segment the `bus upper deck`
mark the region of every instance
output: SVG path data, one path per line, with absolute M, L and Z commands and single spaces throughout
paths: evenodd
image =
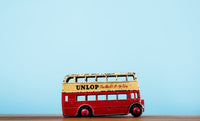
M 126 73 L 102 73 L 84 74 L 73 74 L 67 75 L 63 81 L 63 85 L 62 92 L 78 92 L 76 91 L 83 92 L 88 92 L 93 91 L 91 92 L 98 91 L 105 91 L 124 90 L 139 90 L 139 88 L 137 78 L 134 72 L 128 72 Z

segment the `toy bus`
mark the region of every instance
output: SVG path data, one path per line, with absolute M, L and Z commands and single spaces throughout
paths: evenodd
M 141 97 L 137 79 L 135 73 L 131 72 L 125 73 L 104 73 L 82 74 L 73 74 L 67 75 L 64 79 L 62 89 L 62 111 L 64 117 L 73 116 L 92 116 L 113 115 L 118 115 L 116 114 L 126 115 L 130 113 L 135 117 L 139 117 L 144 111 L 144 101 Z

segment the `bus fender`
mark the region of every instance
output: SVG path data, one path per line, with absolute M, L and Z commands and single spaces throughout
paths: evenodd
M 137 102 L 136 103 L 132 103 L 129 107 L 129 109 L 134 105 L 140 105 L 142 109 L 144 108 L 142 104 Z

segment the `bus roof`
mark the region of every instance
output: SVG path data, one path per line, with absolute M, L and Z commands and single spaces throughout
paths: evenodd
M 80 74 L 70 74 L 65 76 L 65 78 L 68 77 L 78 77 L 91 76 L 109 76 L 122 75 L 135 75 L 135 73 L 133 72 L 124 72 L 120 73 L 94 73 Z

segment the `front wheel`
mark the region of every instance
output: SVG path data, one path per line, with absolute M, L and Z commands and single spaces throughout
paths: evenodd
M 83 107 L 79 109 L 78 117 L 79 116 L 85 117 L 92 116 L 92 110 L 90 108 L 86 107 Z
M 130 109 L 130 113 L 135 117 L 137 117 L 141 116 L 142 112 L 142 109 L 140 105 L 132 105 Z

